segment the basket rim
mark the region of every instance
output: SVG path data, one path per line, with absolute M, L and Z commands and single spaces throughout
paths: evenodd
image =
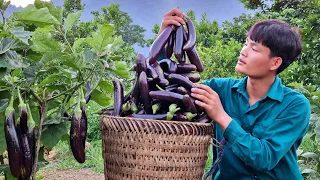
M 156 122 L 154 121 L 161 123 L 178 124 L 196 125 L 201 126 L 211 126 L 214 124 L 210 123 L 204 123 L 196 122 L 182 121 L 178 121 L 162 120 L 147 119 L 139 118 L 125 117 L 119 116 L 115 116 L 102 114 L 101 116 L 100 114 L 100 120 L 103 117 L 108 117 L 112 118 L 123 119 L 132 121 L 136 121 L 139 120 L 143 121 Z

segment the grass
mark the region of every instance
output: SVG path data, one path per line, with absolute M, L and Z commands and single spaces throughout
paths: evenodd
M 94 172 L 99 173 L 103 173 L 104 169 L 104 167 L 102 155 L 102 144 L 101 140 L 99 141 L 92 141 L 90 147 L 91 148 L 86 149 L 86 161 L 82 164 L 78 163 L 74 158 L 70 148 L 70 146 L 67 141 L 60 141 L 54 149 L 52 149 L 56 151 L 57 155 L 54 160 L 49 162 L 49 164 L 42 170 L 52 169 L 56 170 L 69 169 L 78 170 L 83 168 L 87 168 L 92 170 Z
M 309 134 L 307 134 L 304 138 L 299 148 L 300 149 L 304 151 L 302 152 L 315 152 L 316 154 L 317 150 L 318 152 L 317 145 L 314 140 L 311 139 L 311 135 Z
M 317 162 L 311 158 L 304 158 L 300 156 L 299 157 L 299 164 L 300 170 L 308 169 L 312 169 L 313 171 L 309 173 L 303 174 L 304 179 L 308 180 L 311 179 L 319 179 L 319 175 L 320 175 L 317 171 Z M 313 139 L 312 139 L 310 134 L 308 133 L 304 138 L 299 148 L 300 151 L 301 149 L 303 153 L 310 152 L 315 153 L 319 155 L 319 144 Z

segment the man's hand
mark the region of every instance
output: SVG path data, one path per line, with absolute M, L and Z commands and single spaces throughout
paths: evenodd
M 208 86 L 201 84 L 196 84 L 197 88 L 192 88 L 191 91 L 191 96 L 192 96 L 197 99 L 199 99 L 194 102 L 198 105 L 204 108 L 210 118 L 218 123 L 221 127 L 223 131 L 227 128 L 232 119 L 224 110 L 220 100 L 219 95 Z
M 161 25 L 158 35 L 169 25 L 181 26 L 179 25 L 184 24 L 185 24 L 184 20 L 182 19 L 184 15 L 182 11 L 180 9 L 176 8 L 173 9 L 164 15 Z

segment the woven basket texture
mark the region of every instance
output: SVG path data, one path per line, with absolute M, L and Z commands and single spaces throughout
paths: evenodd
M 171 121 L 155 120 L 120 117 L 102 115 L 100 123 L 101 128 L 105 179 L 115 179 L 117 180 L 128 179 L 190 179 L 194 180 L 198 179 L 202 179 L 213 129 L 212 123 L 196 123 Z

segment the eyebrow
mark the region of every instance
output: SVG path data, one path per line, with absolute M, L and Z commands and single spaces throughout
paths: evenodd
M 246 37 L 246 42 L 247 42 L 251 44 L 257 46 L 261 45 L 260 44 L 254 41 L 251 40 L 252 41 L 250 42 L 249 42 L 250 40 L 251 39 L 247 38 Z

